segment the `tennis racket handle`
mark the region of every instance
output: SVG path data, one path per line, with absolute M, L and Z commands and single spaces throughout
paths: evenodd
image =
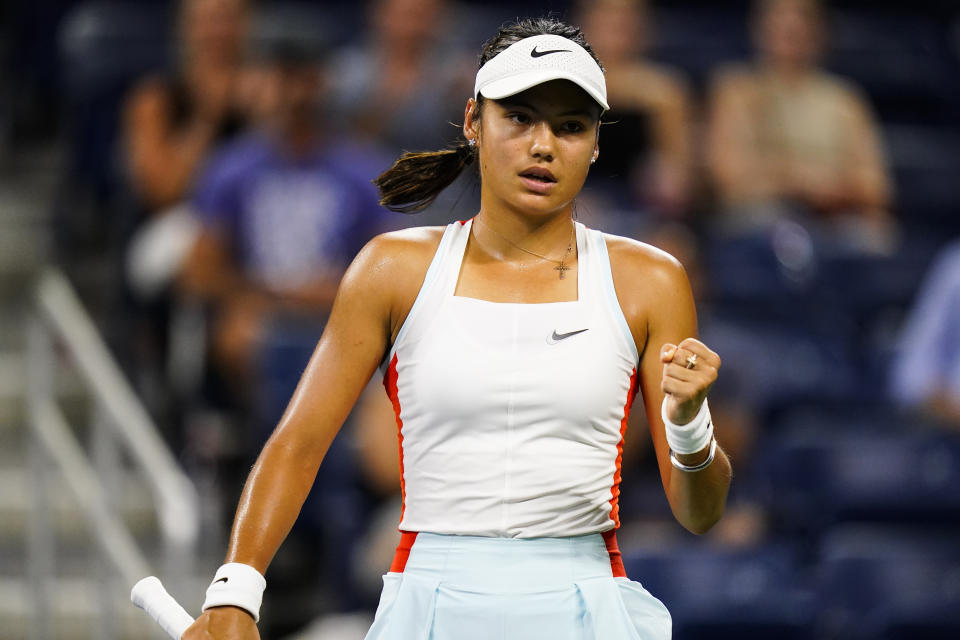
M 166 591 L 158 578 L 152 576 L 141 579 L 132 589 L 131 596 L 132 603 L 142 609 L 156 621 L 172 639 L 179 640 L 188 627 L 193 624 L 194 620 L 172 596 Z

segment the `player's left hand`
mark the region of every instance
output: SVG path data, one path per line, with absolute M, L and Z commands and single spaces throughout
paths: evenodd
M 671 422 L 680 425 L 690 422 L 697 414 L 712 385 L 716 381 L 721 363 L 720 357 L 703 343 L 693 338 L 687 338 L 678 345 L 667 343 L 662 346 L 660 353 L 663 366 L 661 389 L 666 395 L 666 415 Z

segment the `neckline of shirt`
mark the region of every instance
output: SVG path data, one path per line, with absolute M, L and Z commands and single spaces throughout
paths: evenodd
M 548 305 L 567 305 L 581 303 L 584 299 L 584 284 L 585 271 L 582 267 L 586 261 L 584 258 L 587 254 L 586 239 L 586 228 L 574 220 L 577 249 L 577 298 L 573 300 L 563 301 L 531 302 L 505 302 L 488 300 L 469 296 L 461 296 L 455 294 L 466 250 L 474 219 L 472 218 L 464 225 L 466 237 L 462 244 L 457 262 L 452 292 L 449 297 L 455 300 L 463 300 L 494 305 L 518 307 L 544 307 Z

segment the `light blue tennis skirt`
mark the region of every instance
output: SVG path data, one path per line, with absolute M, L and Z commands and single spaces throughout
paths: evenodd
M 563 538 L 525 539 L 443 535 L 418 533 L 404 564 L 396 561 L 384 578 L 384 586 L 374 622 L 365 640 L 663 640 L 671 638 L 671 617 L 665 606 L 638 583 L 623 577 L 614 577 L 609 550 L 602 534 Z

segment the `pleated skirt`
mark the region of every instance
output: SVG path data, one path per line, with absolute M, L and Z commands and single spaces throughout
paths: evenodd
M 615 576 L 607 543 L 601 534 L 562 538 L 519 539 L 445 535 L 418 533 L 404 562 L 396 563 L 384 577 L 384 585 L 376 615 L 365 640 L 665 640 L 671 638 L 671 617 L 665 606 L 638 583 L 623 576 Z

